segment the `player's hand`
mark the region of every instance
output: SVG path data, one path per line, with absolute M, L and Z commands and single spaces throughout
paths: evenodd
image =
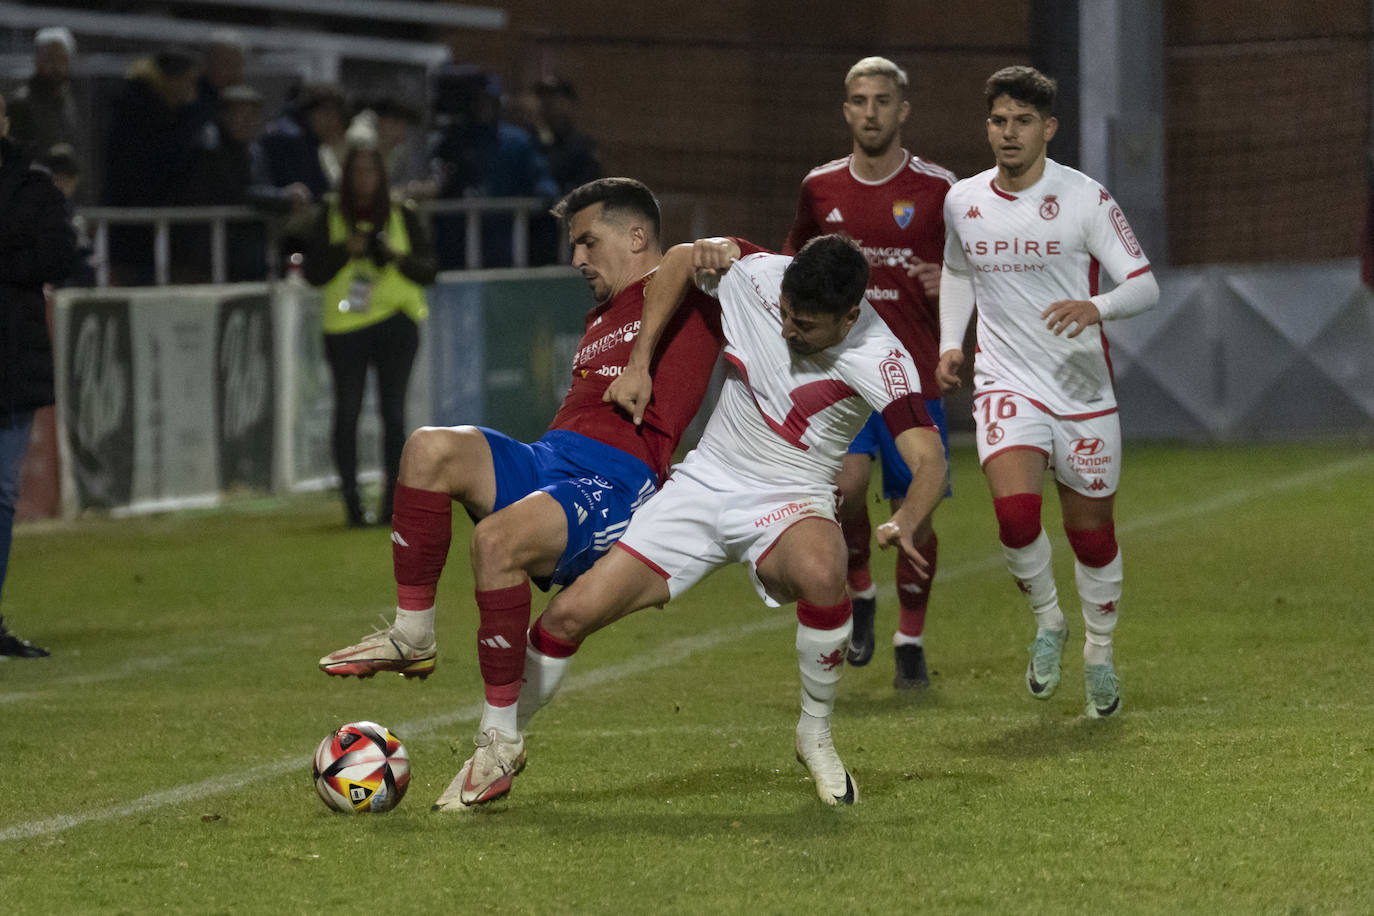
M 626 366 L 623 372 L 614 379 L 603 394 L 603 402 L 612 402 L 629 414 L 636 426 L 640 425 L 652 397 L 652 381 L 647 369 L 638 369 Z
M 1042 312 L 1042 319 L 1046 320 L 1048 328 L 1058 337 L 1072 326 L 1074 328 L 1065 336 L 1075 338 L 1091 325 L 1101 323 L 1101 315 L 1095 304 L 1088 300 L 1061 300 L 1052 304 Z
M 908 275 L 917 278 L 920 283 L 926 299 L 932 303 L 938 301 L 941 279 L 941 264 L 923 261 L 916 259 L 914 264 L 908 268 Z
M 879 548 L 885 549 L 896 544 L 911 562 L 923 580 L 929 580 L 931 573 L 930 563 L 917 551 L 912 540 L 915 530 L 915 525 L 905 530 L 895 517 L 877 527 L 876 532 Z
M 740 250 L 737 244 L 728 238 L 699 238 L 693 245 L 693 258 L 694 278 L 698 286 L 705 289 L 710 285 L 718 282 L 740 255 Z
M 936 370 L 936 378 L 943 392 L 948 393 L 957 390 L 961 387 L 961 380 L 959 374 L 964 358 L 961 350 L 951 349 L 941 353 Z

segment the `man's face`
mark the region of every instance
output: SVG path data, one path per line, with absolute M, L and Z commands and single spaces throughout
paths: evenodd
M 62 82 L 68 79 L 70 67 L 70 59 L 66 47 L 59 42 L 51 41 L 36 49 L 35 56 L 35 74 L 41 78 L 50 82 Z
M 886 76 L 859 76 L 850 81 L 846 88 L 846 97 L 843 107 L 844 116 L 856 144 L 866 155 L 877 156 L 888 151 L 899 139 L 900 128 L 909 113 L 910 106 L 901 96 L 895 80 Z
M 987 121 L 988 138 L 998 169 L 1013 177 L 1022 175 L 1045 156 L 1047 142 L 1054 136 L 1057 125 L 1056 118 L 1043 116 L 1034 106 L 1017 101 L 1005 94 L 994 99 Z
M 779 299 L 779 311 L 782 322 L 782 337 L 794 355 L 809 356 L 836 345 L 842 341 L 859 317 L 859 306 L 855 305 L 849 312 L 838 316 L 820 312 L 796 312 L 789 297 L 784 293 Z
M 243 144 L 249 143 L 257 137 L 260 127 L 260 106 L 254 102 L 235 102 L 226 106 L 221 115 L 221 122 L 228 134 L 237 142 Z
M 608 219 L 604 214 L 604 204 L 597 203 L 575 212 L 569 222 L 569 236 L 572 249 L 572 265 L 581 272 L 598 302 L 605 302 L 622 289 L 634 278 L 626 275 L 631 272 L 636 243 L 632 224 L 613 217 Z

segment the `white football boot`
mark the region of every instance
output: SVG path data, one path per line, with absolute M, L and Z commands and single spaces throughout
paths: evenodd
M 379 672 L 395 671 L 407 678 L 426 678 L 434 671 L 438 647 L 432 638 L 427 646 L 414 646 L 407 642 L 392 626 L 389 625 L 363 638 L 359 643 L 336 651 L 320 659 L 318 667 L 328 675 L 368 678 Z
M 828 805 L 853 805 L 858 801 L 859 793 L 857 785 L 836 752 L 831 737 L 828 719 L 815 719 L 804 714 L 796 732 L 796 757 L 810 772 L 820 799 Z
M 510 740 L 493 728 L 489 728 L 474 738 L 476 750 L 466 761 L 458 774 L 430 809 L 436 811 L 462 810 L 499 799 L 510 791 L 515 776 L 523 770 L 526 761 L 523 736 Z

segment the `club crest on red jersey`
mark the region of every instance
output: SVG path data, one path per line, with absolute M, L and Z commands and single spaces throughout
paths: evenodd
M 1054 219 L 1059 214 L 1060 206 L 1055 195 L 1046 195 L 1043 199 L 1042 203 L 1039 209 L 1039 215 L 1044 219 L 1048 221 Z
M 910 224 L 914 215 L 914 203 L 910 201 L 899 200 L 892 203 L 892 215 L 899 228 L 904 229 Z

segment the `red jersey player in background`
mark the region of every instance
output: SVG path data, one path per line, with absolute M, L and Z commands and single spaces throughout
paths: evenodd
M 570 388 L 545 437 L 528 445 L 489 428 L 471 426 L 420 428 L 406 442 L 395 492 L 392 539 L 398 605 L 394 624 L 319 660 L 321 669 L 331 675 L 368 677 L 380 671 L 396 671 L 407 677 L 426 677 L 435 667 L 434 608 L 437 583 L 448 556 L 453 500 L 476 522 L 470 543 L 477 611 L 477 654 L 487 698 L 476 741 L 478 749 L 498 748 L 524 760 L 515 717 L 531 613 L 531 580 L 544 589 L 573 581 L 622 535 L 632 514 L 661 484 L 677 444 L 700 405 L 722 342 L 718 309 L 707 295 L 696 291 L 678 312 L 654 353 L 653 370 L 674 381 L 661 387 L 640 424 L 602 396 L 623 368 L 639 331 L 645 291 L 662 258 L 659 205 L 647 186 L 627 178 L 606 178 L 578 187 L 556 206 L 553 214 L 567 223 L 574 263 L 596 298 L 572 368 Z
M 929 395 L 926 405 L 947 447 L 947 428 L 935 373 L 939 334 L 938 297 L 944 242 L 943 201 L 956 176 L 944 168 L 916 157 L 900 145 L 900 130 L 909 113 L 906 72 L 882 56 L 859 60 L 846 74 L 843 113 L 854 140 L 851 154 L 813 169 L 803 180 L 797 214 L 783 251 L 792 255 L 814 236 L 840 231 L 858 241 L 872 269 L 866 298 L 907 349 L 919 372 L 921 390 Z M 870 535 L 867 494 L 871 461 L 880 454 L 883 468 L 883 494 L 897 509 L 913 478 L 880 418 L 875 414 L 852 443 L 836 482 L 842 496 L 840 518 L 849 554 L 848 584 L 853 601 L 853 632 L 847 656 L 850 665 L 867 665 L 874 651 L 875 588 L 869 571 Z M 896 556 L 896 578 L 900 612 L 894 639 L 896 672 L 893 684 L 899 689 L 929 686 L 923 646 L 924 621 L 937 561 L 937 538 L 928 515 L 914 536 L 917 550 L 930 562 L 929 579 L 901 554 Z

